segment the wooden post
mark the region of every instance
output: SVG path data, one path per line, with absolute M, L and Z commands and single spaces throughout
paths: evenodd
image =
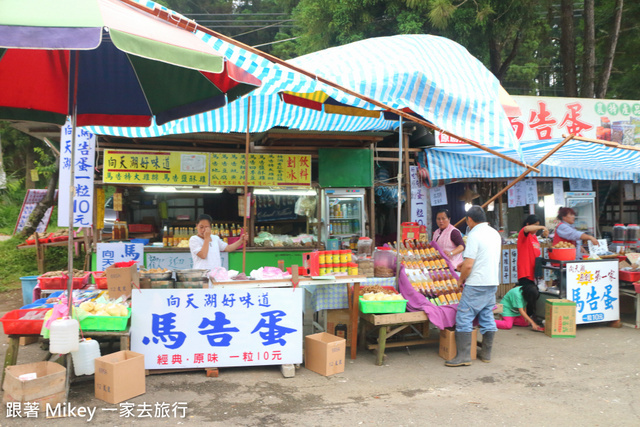
M 251 104 L 251 97 L 246 98 L 248 102 L 247 115 L 246 131 L 245 152 L 245 169 L 244 190 L 243 197 L 245 197 L 245 208 L 243 214 L 243 225 L 244 233 L 247 233 L 247 219 L 246 215 L 247 209 L 251 209 L 251 206 L 246 206 L 247 201 L 248 187 L 248 177 L 249 157 L 250 135 Z M 248 241 L 243 245 L 242 252 L 242 272 L 246 274 L 246 248 Z
M 407 221 L 411 221 L 411 185 L 410 178 L 409 159 L 409 135 L 403 134 L 403 150 L 404 171 L 403 175 L 404 185 L 405 190 L 407 199 L 405 206 L 405 210 L 406 216 Z M 398 196 L 401 197 L 401 195 Z
M 518 177 L 508 185 L 487 201 L 481 206 L 484 208 L 493 201 L 500 196 L 505 193 L 512 187 L 526 177 L 533 169 L 527 169 Z M 544 156 L 536 162 L 533 166 L 537 168 L 541 164 L 561 148 L 572 139 L 575 135 L 571 134 L 558 144 Z M 456 227 L 462 223 L 465 220 L 466 216 L 465 216 L 454 225 Z
M 623 187 L 623 183 L 622 181 L 618 181 L 619 193 L 619 223 L 623 224 L 624 223 L 623 218 L 624 200 Z

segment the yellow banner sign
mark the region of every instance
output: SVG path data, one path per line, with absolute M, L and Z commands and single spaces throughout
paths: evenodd
M 209 155 L 205 153 L 192 153 L 160 151 L 108 150 L 104 150 L 103 183 L 124 184 L 192 185 L 209 185 Z
M 311 155 L 259 154 L 249 154 L 248 186 L 309 186 L 311 182 Z M 210 186 L 239 186 L 244 185 L 245 177 L 245 155 L 237 153 L 211 153 Z

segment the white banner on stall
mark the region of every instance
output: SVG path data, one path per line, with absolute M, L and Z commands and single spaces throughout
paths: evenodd
M 501 282 L 502 284 L 506 284 L 510 283 L 510 274 L 509 249 L 503 249 L 502 252 L 501 273 Z
M 296 364 L 302 363 L 302 300 L 305 290 L 286 288 L 256 288 L 252 289 L 152 289 L 132 293 L 131 350 L 145 355 L 145 369 L 169 369 Z
M 564 206 L 565 202 L 564 193 L 564 188 L 563 184 L 564 180 L 560 178 L 553 178 L 553 188 L 554 202 L 556 206 Z
M 592 186 L 592 181 L 589 179 L 570 178 L 569 180 L 570 186 L 570 191 L 574 191 L 589 192 L 593 191 Z
M 517 249 L 510 249 L 510 273 L 511 283 L 517 283 L 518 281 L 517 259 Z
M 416 166 L 410 166 L 411 201 L 411 222 L 415 222 L 421 225 L 427 225 L 427 190 L 422 183 L 418 172 L 419 168 Z
M 619 288 L 618 261 L 603 261 L 599 262 L 585 263 L 579 262 L 567 264 L 566 269 L 567 299 L 576 302 L 576 323 L 581 324 L 608 321 L 619 320 Z
M 144 245 L 141 243 L 126 243 L 119 242 L 115 243 L 97 243 L 97 264 L 96 268 L 100 271 L 104 271 L 108 267 L 118 262 L 124 262 L 133 260 L 138 262 L 141 267 L 144 260 Z
M 95 146 L 96 138 L 94 134 L 77 127 L 76 134 L 74 177 L 74 219 L 73 227 L 90 227 L 93 223 L 93 202 L 94 184 Z M 71 163 L 72 123 L 68 120 L 61 130 L 61 147 L 59 174 L 58 217 L 58 227 L 69 227 L 69 201 L 70 191 Z

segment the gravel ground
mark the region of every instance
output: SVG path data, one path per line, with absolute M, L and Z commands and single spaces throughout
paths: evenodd
M 640 419 L 640 331 L 628 327 L 614 328 L 601 324 L 579 327 L 575 339 L 552 339 L 524 328 L 499 332 L 496 338 L 493 361 L 489 365 L 476 360 L 471 367 L 445 368 L 436 344 L 388 350 L 384 366 L 375 366 L 373 353 L 361 349 L 356 360 L 347 360 L 345 372 L 328 377 L 321 376 L 302 367 L 296 370 L 295 378 L 283 378 L 278 367 L 221 369 L 219 378 L 207 378 L 202 371 L 146 376 L 146 394 L 132 399 L 134 417 L 122 417 L 123 406 L 109 404 L 94 398 L 92 377 L 72 383 L 69 399 L 70 406 L 96 408 L 91 425 L 203 425 L 224 426 L 247 425 L 345 426 L 360 425 L 401 426 L 422 425 L 471 426 L 501 425 L 576 426 L 639 426 Z M 7 418 L 5 412 L 0 425 L 19 425 L 27 421 L 30 425 L 47 426 L 87 425 L 87 417 L 46 419 L 44 415 L 28 419 Z M 37 343 L 20 348 L 19 364 L 41 360 L 44 354 Z M 167 403 L 170 408 L 168 419 L 153 417 L 156 406 Z M 179 402 L 179 407 L 187 407 L 185 417 L 175 416 L 171 406 Z M 1 354 L 7 350 L 6 337 L 2 337 Z M 151 408 L 152 418 L 143 418 L 146 408 Z M 12 298 L 4 298 L 0 308 L 5 307 Z

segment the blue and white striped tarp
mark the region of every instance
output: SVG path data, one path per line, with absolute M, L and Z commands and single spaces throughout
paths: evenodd
M 291 63 L 395 108 L 408 108 L 440 127 L 456 134 L 485 144 L 513 157 L 521 158 L 518 143 L 499 101 L 499 84 L 496 78 L 464 48 L 451 40 L 431 35 L 402 35 L 390 37 L 375 38 L 317 52 L 294 59 Z M 283 102 L 275 95 L 283 91 L 302 92 L 306 93 L 321 90 L 341 103 L 367 109 L 376 109 L 373 105 L 267 60 L 202 32 L 196 33 L 217 52 L 262 81 L 262 86 L 249 95 L 252 99 L 252 119 L 251 132 L 263 132 L 277 126 L 303 130 L 334 131 L 389 130 L 397 127 L 397 122 L 380 119 L 340 116 L 292 106 Z M 90 131 L 97 134 L 136 137 L 148 137 L 195 132 L 246 132 L 247 102 L 245 97 L 218 110 L 178 120 L 159 127 L 141 128 L 90 127 Z M 150 7 L 163 7 L 146 0 L 136 0 Z
M 576 178 L 600 180 L 637 180 L 640 176 L 640 152 L 610 147 L 604 145 L 581 141 L 571 140 L 549 158 L 539 167 L 540 173 L 531 172 L 528 177 L 549 177 Z M 498 157 L 487 155 L 481 151 L 469 146 L 459 147 L 436 147 L 426 150 L 428 167 L 432 180 L 472 178 L 511 178 L 519 176 L 525 169 Z M 533 164 L 555 147 L 562 139 L 520 142 L 526 164 Z

